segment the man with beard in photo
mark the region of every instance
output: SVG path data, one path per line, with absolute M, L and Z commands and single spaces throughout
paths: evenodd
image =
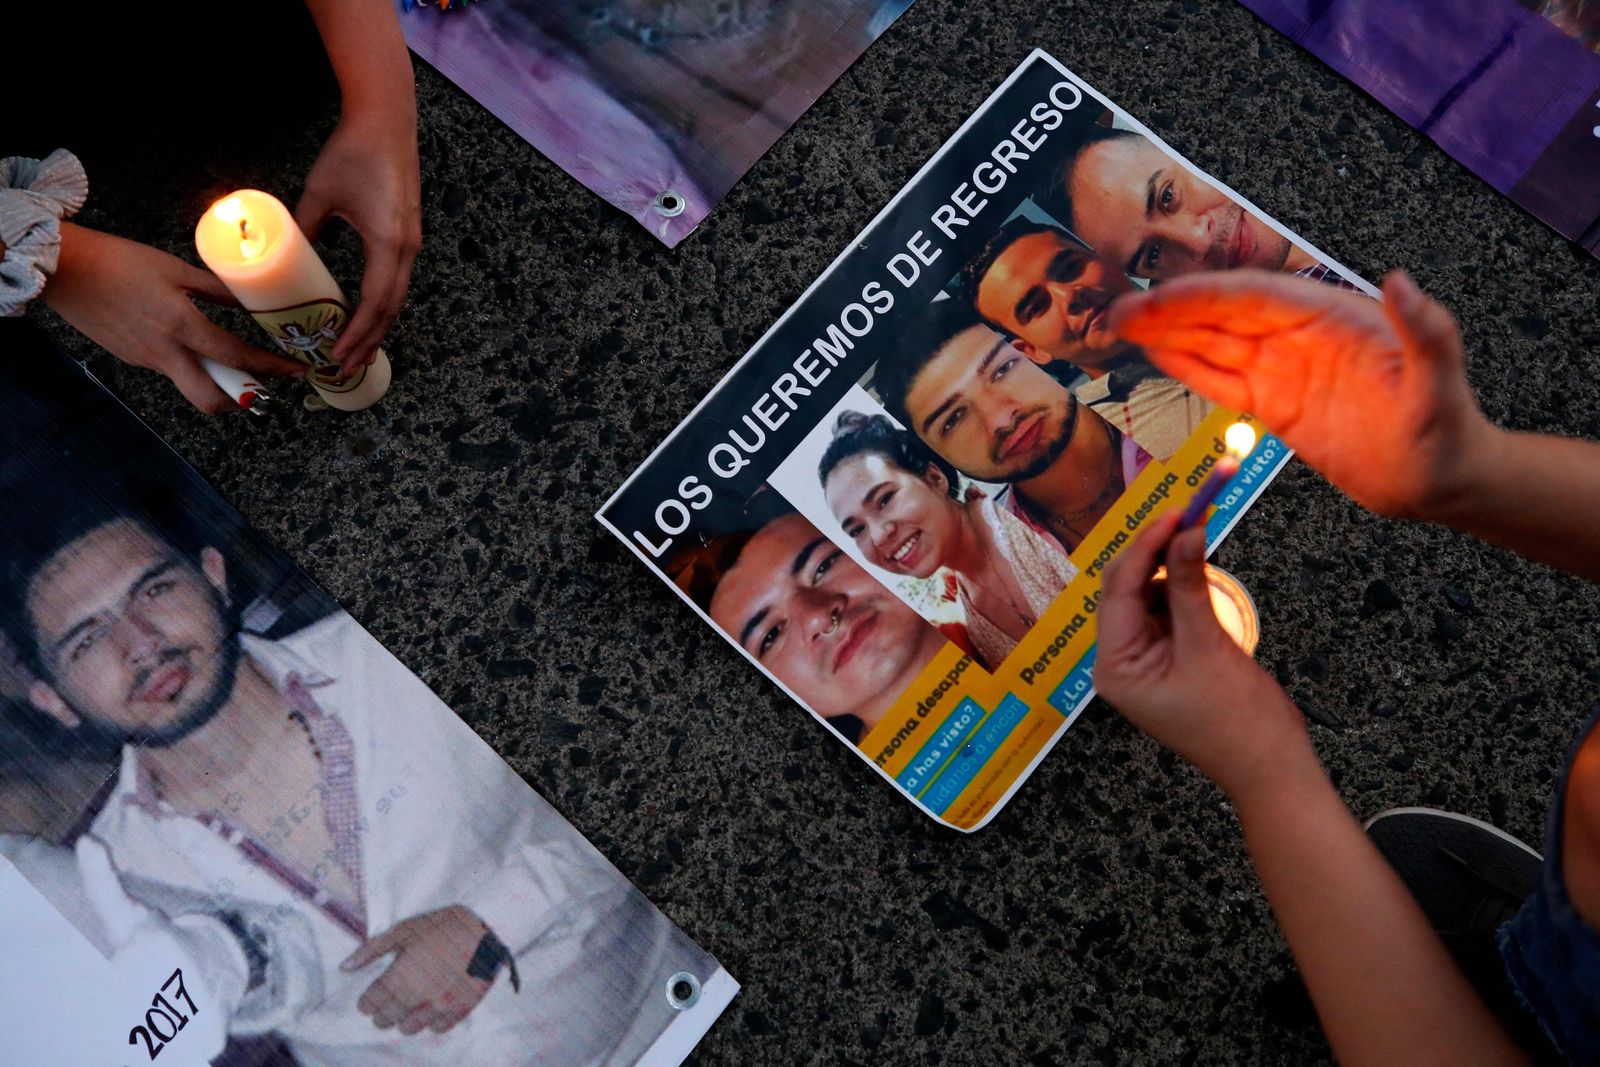
M 1137 347 L 1111 335 L 1105 328 L 1112 300 L 1136 289 L 1128 277 L 1061 228 L 1020 217 L 1009 220 L 962 270 L 962 289 L 983 320 L 1012 339 L 1013 346 L 1072 390 L 1073 395 L 1161 461 L 1167 461 L 1192 435 L 1214 406 L 1208 400 L 1153 367 Z
M 84 744 L 122 750 L 115 785 L 86 832 L 106 849 L 129 895 L 169 917 L 210 905 L 234 905 L 310 927 L 315 994 L 276 1028 L 303 1067 L 580 1062 L 642 1054 L 673 1014 L 659 983 L 686 960 L 662 960 L 671 929 L 662 917 L 425 686 L 340 610 L 277 641 L 243 632 L 216 531 L 190 521 L 184 500 L 151 506 L 148 494 L 104 493 L 55 471 L 0 500 L 9 518 L 0 532 L 0 619 L 33 676 L 27 700 Z
M 891 350 L 877 362 L 873 385 L 888 412 L 968 477 L 980 482 L 1008 484 L 996 501 L 1070 553 L 1104 515 L 1151 456 L 1131 438 L 1092 411 L 979 318 L 964 302 L 949 299 L 933 302 L 922 316 L 905 324 Z

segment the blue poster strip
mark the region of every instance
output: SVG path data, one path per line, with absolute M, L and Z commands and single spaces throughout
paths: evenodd
M 986 718 L 970 740 L 953 759 L 946 759 L 946 767 L 921 798 L 925 805 L 937 814 L 942 814 L 971 782 L 989 759 L 1028 713 L 1028 705 L 1013 694 L 1008 693 L 997 709 Z
M 1065 716 L 1071 717 L 1085 697 L 1093 692 L 1092 676 L 1098 647 L 1097 643 L 1089 649 L 1048 698 L 1050 705 Z
M 908 765 L 897 777 L 899 784 L 913 796 L 917 795 L 947 762 L 952 753 L 956 752 L 987 714 L 976 701 L 968 697 L 963 699 L 945 719 Z

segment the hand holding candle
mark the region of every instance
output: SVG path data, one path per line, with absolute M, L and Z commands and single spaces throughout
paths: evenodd
M 349 411 L 364 409 L 379 400 L 388 388 L 391 370 L 387 357 L 380 348 L 373 363 L 343 378 L 330 353 L 351 313 L 342 291 L 282 204 L 267 193 L 244 189 L 218 201 L 202 217 L 196 231 L 196 246 L 203 261 L 273 338 L 282 351 L 311 368 L 307 378 L 329 406 Z
M 153 247 L 64 221 L 59 267 L 43 294 L 46 302 L 77 330 L 127 364 L 157 371 L 166 376 L 199 411 L 216 414 L 237 409 L 238 395 L 229 396 L 205 370 L 205 361 L 239 370 L 257 379 L 268 374 L 299 376 L 306 372 L 301 364 L 282 355 L 247 343 L 207 318 L 196 302 L 234 306 L 236 301 L 218 279 L 209 272 Z

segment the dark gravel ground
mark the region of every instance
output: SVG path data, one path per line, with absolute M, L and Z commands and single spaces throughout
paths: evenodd
M 388 341 L 398 372 L 389 400 L 368 413 L 201 420 L 159 378 L 123 367 L 55 324 L 65 344 L 431 686 L 745 986 L 696 1055 L 700 1064 L 1319 1062 L 1328 1056 L 1219 793 L 1096 703 L 989 829 L 964 837 L 926 821 L 738 658 L 592 520 L 593 511 L 1033 46 L 1045 47 L 1200 164 L 1369 279 L 1400 265 L 1459 313 L 1472 355 L 1471 378 L 1491 416 L 1511 426 L 1599 437 L 1599 267 L 1237 5 L 1223 0 L 1021 3 L 920 0 L 755 167 L 697 234 L 671 253 L 555 168 L 429 68 L 419 69 L 426 241 L 406 314 Z M 1600 591 L 1441 530 L 1375 519 L 1295 464 L 1270 489 L 1218 557 L 1251 586 L 1263 612 L 1262 658 L 1313 716 L 1316 745 L 1357 813 L 1413 802 L 1449 806 L 1537 841 L 1563 751 L 1600 683 Z M 87 220 L 191 257 L 191 222 L 221 188 L 257 184 L 293 197 L 335 113 L 320 126 L 249 156 L 202 160 L 174 150 L 135 188 L 101 172 Z M 347 232 L 327 256 L 338 276 L 359 275 L 359 245 Z

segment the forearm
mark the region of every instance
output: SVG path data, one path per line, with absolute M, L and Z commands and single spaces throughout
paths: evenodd
M 1296 757 L 1274 785 L 1234 799 L 1247 844 L 1264 891 L 1300 969 L 1337 1060 L 1345 1065 L 1522 1063 L 1523 1056 L 1462 975 L 1404 885 L 1367 838 L 1309 751 Z
M 415 123 L 415 99 L 414 74 L 408 50 L 392 0 L 305 0 L 341 88 L 345 112 L 382 112 Z
M 1470 476 L 1462 488 L 1425 516 L 1534 560 L 1592 580 L 1600 580 L 1600 443 L 1558 436 L 1491 429 L 1471 451 Z

